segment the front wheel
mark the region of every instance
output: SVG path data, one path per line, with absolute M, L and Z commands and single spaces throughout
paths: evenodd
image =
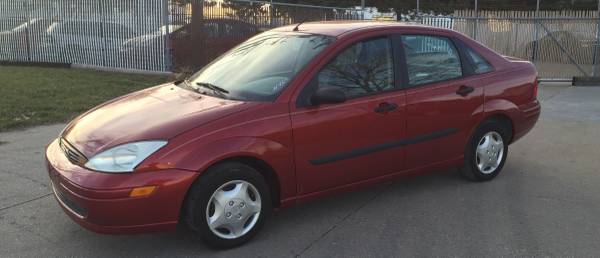
M 473 181 L 483 181 L 490 180 L 497 176 L 504 166 L 508 152 L 508 147 L 510 131 L 503 124 L 496 121 L 485 121 L 475 132 L 466 149 L 464 165 L 460 170 L 462 176 Z
M 252 238 L 258 231 L 271 211 L 272 207 L 268 185 L 260 173 L 254 169 L 241 163 L 229 162 L 212 167 L 194 183 L 186 200 L 186 220 L 189 227 L 198 234 L 209 246 L 217 248 L 230 248 L 243 244 Z

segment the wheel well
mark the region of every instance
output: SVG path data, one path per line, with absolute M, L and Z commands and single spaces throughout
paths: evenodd
M 238 156 L 221 160 L 211 165 L 210 167 L 214 166 L 221 163 L 228 162 L 238 162 L 251 167 L 259 172 L 265 179 L 270 189 L 272 199 L 273 207 L 279 207 L 281 202 L 280 199 L 280 188 L 279 179 L 273 168 L 269 164 L 264 161 L 254 157 L 246 156 Z M 185 209 L 188 204 L 188 197 L 193 186 L 199 179 L 202 175 L 202 174 L 196 178 L 194 182 L 189 188 L 186 193 L 185 197 L 180 208 L 179 215 L 179 222 L 185 221 L 186 217 Z
M 511 118 L 504 114 L 495 114 L 486 118 L 484 121 L 488 121 L 491 120 L 496 121 L 501 124 L 505 126 L 508 132 L 510 132 L 509 138 L 508 142 L 512 142 L 512 138 L 514 134 L 514 130 L 513 123 L 511 119 Z
M 218 163 L 231 161 L 236 162 L 244 164 L 253 168 L 262 174 L 270 188 L 273 205 L 273 207 L 279 207 L 280 203 L 280 186 L 278 177 L 275 171 L 269 164 L 262 160 L 254 157 L 246 156 L 239 156 L 226 159 L 218 162 Z

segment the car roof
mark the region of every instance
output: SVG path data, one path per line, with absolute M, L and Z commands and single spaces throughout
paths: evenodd
M 238 19 L 230 18 L 206 18 L 202 21 L 205 23 L 215 22 L 220 23 L 218 22 L 228 23 L 226 22 L 241 24 L 252 27 L 256 28 L 257 27 L 256 25 L 246 21 Z M 191 23 L 187 23 L 189 24 L 185 24 L 184 26 L 191 26 Z
M 396 22 L 366 21 L 326 21 L 322 22 L 312 22 L 302 23 L 297 30 L 300 32 L 338 37 L 349 32 L 368 30 L 373 30 L 385 28 L 400 28 L 405 27 L 429 29 L 433 29 L 433 27 L 423 25 L 418 23 Z M 274 29 L 272 31 L 284 32 L 285 31 L 293 31 L 297 24 L 294 24 L 285 26 Z

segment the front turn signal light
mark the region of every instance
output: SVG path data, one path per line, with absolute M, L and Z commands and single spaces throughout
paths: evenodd
M 156 188 L 156 186 L 144 186 L 146 187 L 141 187 L 133 188 L 131 192 L 130 193 L 130 197 L 140 197 L 147 196 L 153 193 Z

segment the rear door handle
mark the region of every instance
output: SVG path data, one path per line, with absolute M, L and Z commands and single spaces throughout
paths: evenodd
M 474 88 L 469 86 L 462 85 L 462 86 L 458 87 L 460 88 L 456 91 L 456 95 L 457 94 L 464 97 L 468 95 L 474 91 Z
M 394 103 L 387 102 L 383 102 L 381 103 L 373 110 L 377 113 L 386 113 L 394 110 L 397 109 L 398 105 Z

